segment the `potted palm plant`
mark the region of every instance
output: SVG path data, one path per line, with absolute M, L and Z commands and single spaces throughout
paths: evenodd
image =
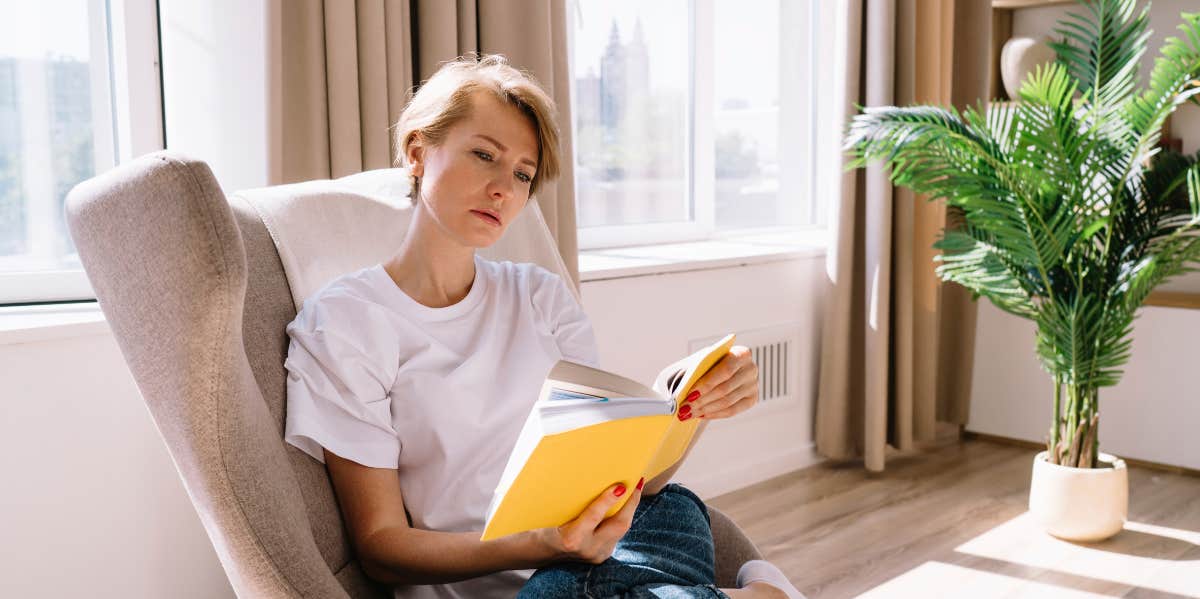
M 1035 457 L 1030 499 L 1031 512 L 1051 534 L 1074 540 L 1098 540 L 1119 532 L 1125 520 L 1128 486 L 1124 462 L 1099 451 L 1100 390 L 1117 384 L 1130 355 L 1133 322 L 1145 299 L 1157 285 L 1200 264 L 1200 155 L 1182 155 L 1158 147 L 1164 122 L 1177 106 L 1200 92 L 1200 14 L 1183 14 L 1182 37 L 1166 40 L 1145 88 L 1138 88 L 1138 62 L 1146 50 L 1148 6 L 1137 13 L 1134 0 L 1080 0 L 1082 10 L 1058 23 L 1057 61 L 1032 72 L 1021 85 L 1019 101 L 957 110 L 937 106 L 867 107 L 852 119 L 845 142 L 854 169 L 878 159 L 889 166 L 891 181 L 961 211 L 963 226 L 946 230 L 936 244 L 939 278 L 961 284 L 1006 312 L 1036 322 L 1036 353 L 1054 383 L 1053 416 L 1045 451 Z

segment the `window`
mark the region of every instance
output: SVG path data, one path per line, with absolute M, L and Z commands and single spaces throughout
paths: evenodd
M 577 216 L 581 249 L 702 239 L 741 231 L 822 226 L 824 211 L 815 200 L 813 173 L 814 95 L 814 48 L 823 40 L 815 27 L 816 0 L 574 0 L 571 4 L 571 58 Z
M 159 96 L 156 0 L 59 0 L 40 2 L 0 0 L 0 304 L 93 298 L 67 230 L 63 208 L 65 196 L 75 184 L 124 160 L 163 147 Z

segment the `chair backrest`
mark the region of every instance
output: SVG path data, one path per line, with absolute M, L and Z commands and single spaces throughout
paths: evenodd
M 168 151 L 144 156 L 78 185 L 67 197 L 68 224 L 82 262 L 117 341 L 235 591 L 242 597 L 383 597 L 389 594 L 366 579 L 354 558 L 324 466 L 283 442 L 287 339 L 284 327 L 296 316 L 297 302 L 337 275 L 377 262 L 397 248 L 408 222 L 407 180 L 402 171 L 376 171 L 333 181 L 319 181 L 238 192 L 227 200 L 206 164 Z M 489 258 L 538 263 L 570 280 L 535 202 L 531 201 L 500 242 L 480 253 Z

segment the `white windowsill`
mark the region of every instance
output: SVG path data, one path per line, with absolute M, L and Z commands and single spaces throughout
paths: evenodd
M 102 334 L 109 332 L 109 327 L 96 301 L 83 303 L 51 304 L 36 306 L 12 306 L 0 307 L 0 345 L 27 343 L 74 337 Z
M 580 278 L 584 282 L 698 270 L 734 267 L 760 263 L 825 256 L 828 243 L 828 232 L 823 229 L 791 229 L 729 235 L 714 239 L 701 241 L 616 248 L 581 250 L 579 257 Z
M 828 234 L 823 230 L 777 231 L 738 235 L 703 241 L 581 251 L 579 259 L 580 272 L 582 281 L 594 281 L 688 271 L 735 267 L 751 264 L 825 256 Z M 96 302 L 0 307 L 0 345 L 27 343 L 109 333 L 110 328 Z

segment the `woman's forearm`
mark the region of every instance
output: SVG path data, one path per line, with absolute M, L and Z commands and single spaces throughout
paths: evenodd
M 436 584 L 453 582 L 506 570 L 536 568 L 558 559 L 548 543 L 541 540 L 537 531 L 517 534 L 487 541 L 480 541 L 478 532 L 440 532 L 401 527 L 378 531 L 365 540 L 359 548 L 359 555 L 366 575 L 380 582 L 390 584 Z

